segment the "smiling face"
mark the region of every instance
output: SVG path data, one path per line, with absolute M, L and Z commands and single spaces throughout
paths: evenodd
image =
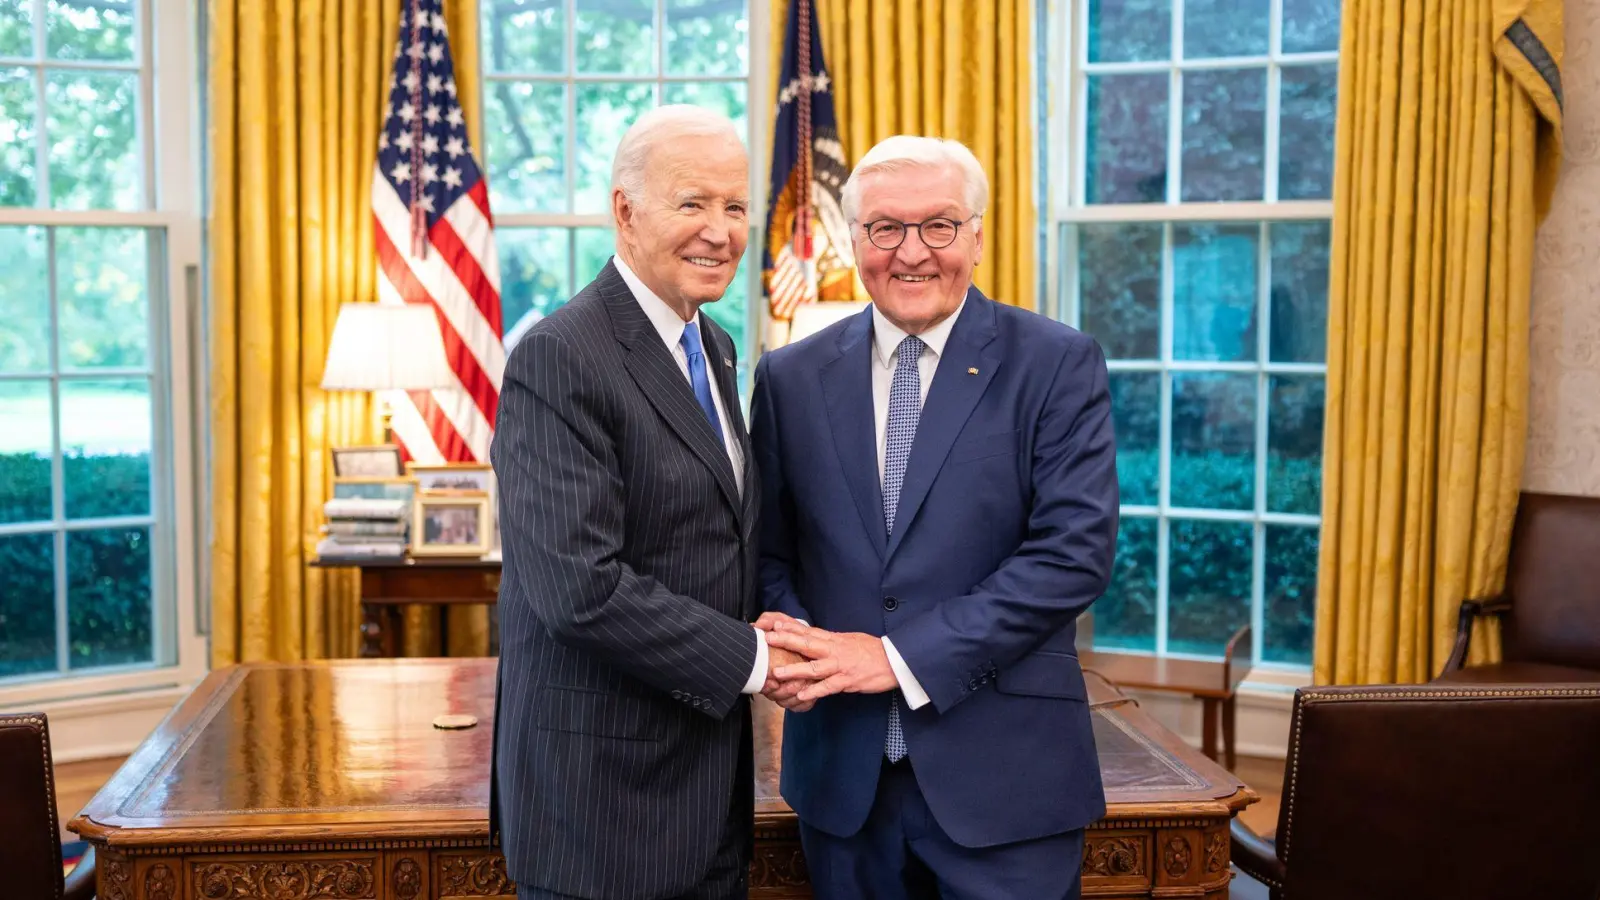
M 649 157 L 642 195 L 630 200 L 620 188 L 612 191 L 613 212 L 617 224 L 619 254 L 640 280 L 688 322 L 702 304 L 720 299 L 733 279 L 748 240 L 748 160 L 742 144 L 734 137 L 693 135 L 675 138 L 656 147 Z
M 855 252 L 861 278 L 876 307 L 890 322 L 909 334 L 920 334 L 945 319 L 959 307 L 972 281 L 972 272 L 982 255 L 981 220 L 967 221 L 974 213 L 967 205 L 964 180 L 960 169 L 953 165 L 930 166 L 916 165 L 866 175 L 862 180 L 859 210 L 853 231 Z M 893 250 L 880 249 L 867 238 L 867 225 L 884 218 L 913 224 L 943 216 L 960 223 L 954 243 L 939 249 L 928 248 L 918 228 L 908 229 L 901 244 Z

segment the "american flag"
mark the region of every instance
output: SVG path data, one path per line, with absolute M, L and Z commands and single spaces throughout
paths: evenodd
M 792 1 L 786 27 L 774 137 L 764 268 L 770 315 L 775 321 L 788 321 L 801 302 L 853 299 L 855 265 L 848 227 L 840 205 L 840 191 L 849 171 L 838 134 L 830 77 L 826 70 L 813 0 Z
M 498 269 L 486 181 L 472 152 L 458 95 L 440 0 L 404 0 L 389 86 L 386 118 L 380 135 L 372 191 L 380 302 L 429 304 L 437 313 L 447 357 L 460 388 L 407 392 L 394 398 L 392 428 L 404 456 L 421 463 L 487 461 L 505 360 Z

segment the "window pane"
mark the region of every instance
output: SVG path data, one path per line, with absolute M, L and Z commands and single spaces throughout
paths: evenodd
M 1233 633 L 1249 621 L 1252 588 L 1253 524 L 1246 522 L 1226 522 L 1175 520 L 1170 523 L 1168 651 L 1220 656 Z
M 577 0 L 576 39 L 576 56 L 578 71 L 584 73 L 651 74 L 656 72 L 656 37 L 654 27 L 654 0 Z
M 0 0 L 0 56 L 15 57 L 33 57 L 32 0 Z
M 614 233 L 610 228 L 576 228 L 576 270 L 575 279 L 579 288 L 595 279 L 614 253 L 615 245 Z
M 7 574 L 0 582 L 0 636 L 0 677 L 56 670 L 57 665 L 54 567 L 55 561 L 53 534 L 44 533 L 0 536 L 0 570 Z
M 145 662 L 153 660 L 150 530 L 140 527 L 67 532 L 69 652 L 69 664 L 74 669 Z
M 50 368 L 49 345 L 49 326 L 50 306 L 45 229 L 33 226 L 0 227 L 0 371 L 19 372 L 44 372 Z
M 606 213 L 610 208 L 611 165 L 615 151 L 624 133 L 637 117 L 655 105 L 653 84 L 581 84 L 577 86 L 576 136 L 579 143 L 575 211 L 580 214 Z
M 1270 357 L 1275 362 L 1297 362 L 1320 363 L 1326 360 L 1327 310 L 1331 237 L 1330 225 L 1327 221 L 1272 224 L 1269 234 L 1272 256 Z
M 496 229 L 496 248 L 500 258 L 502 317 L 506 334 L 520 334 L 528 327 L 566 302 L 575 291 L 568 279 L 568 229 L 557 227 L 531 228 L 500 227 Z
M 1238 201 L 1262 199 L 1264 187 L 1266 70 L 1262 69 L 1186 72 L 1183 84 L 1183 122 L 1182 199 L 1186 201 Z
M 1169 59 L 1171 49 L 1171 0 L 1089 0 L 1088 13 L 1087 57 L 1089 62 L 1153 61 Z
M 1337 64 L 1283 68 L 1281 73 L 1279 160 L 1279 196 L 1283 199 L 1326 199 L 1331 197 L 1334 151 L 1334 131 L 1337 101 Z
M 1179 507 L 1246 510 L 1253 508 L 1255 476 L 1254 456 L 1257 376 L 1253 374 L 1211 373 L 1177 373 L 1172 376 L 1172 416 L 1171 505 Z
M 566 110 L 565 88 L 562 84 L 492 81 L 486 84 L 484 100 L 491 208 L 498 212 L 566 212 L 567 208 L 564 145 Z
M 149 382 L 143 378 L 96 381 L 65 380 L 61 385 L 61 435 L 66 516 L 71 519 L 150 514 L 150 460 L 152 427 Z
M 1277 375 L 1269 379 L 1267 487 L 1267 506 L 1270 511 L 1316 515 L 1320 512 L 1320 484 L 1325 400 L 1323 375 Z
M 482 25 L 483 65 L 486 73 L 560 73 L 565 71 L 565 3 L 536 0 L 498 0 L 481 4 Z
M 0 70 L 0 206 L 32 206 L 37 202 L 36 165 L 37 156 L 36 135 L 36 93 L 32 74 L 27 69 Z
M 1285 53 L 1318 52 L 1328 52 L 1337 51 L 1339 46 L 1340 3 L 1327 0 L 1283 0 L 1282 48 Z
M 143 229 L 107 228 L 60 228 L 56 230 L 57 288 L 60 306 L 60 364 L 64 367 L 113 367 L 142 368 L 148 365 L 149 324 L 147 234 Z
M 663 85 L 662 104 L 691 104 L 708 108 L 726 115 L 736 123 L 740 136 L 748 145 L 748 129 L 746 96 L 747 83 L 735 82 L 669 83 Z
M 1270 0 L 1187 0 L 1184 4 L 1184 57 L 1190 59 L 1231 56 L 1265 55 L 1269 48 Z
M 1258 288 L 1259 226 L 1249 225 L 1173 225 L 1173 358 L 1179 360 L 1214 361 L 1250 361 L 1257 358 L 1256 312 Z
M 1110 359 L 1157 359 L 1160 355 L 1160 322 L 1162 227 L 1159 223 L 1087 224 L 1078 227 L 1079 304 L 1081 329 L 1096 338 Z
M 1266 529 L 1264 566 L 1263 655 L 1265 661 L 1306 665 L 1311 663 L 1314 644 L 1315 603 L 1319 532 L 1318 528 L 1268 525 Z
M 1157 534 L 1157 519 L 1125 516 L 1120 522 L 1117 551 L 1110 586 L 1104 595 L 1092 604 L 1094 647 L 1154 651 L 1158 577 Z
M 46 73 L 46 133 L 50 144 L 49 159 L 51 206 L 60 209 L 135 209 L 141 207 L 141 177 L 136 112 L 137 75 L 133 73 L 97 73 L 59 70 Z
M 46 381 L 0 381 L 0 438 L 0 523 L 47 521 L 52 518 L 51 481 L 52 429 L 50 387 Z
M 665 14 L 666 52 L 668 73 L 688 75 L 743 74 L 748 70 L 749 25 L 746 8 L 748 4 L 735 4 L 722 0 L 667 0 Z
M 134 28 L 134 0 L 48 0 L 46 18 L 48 55 L 53 58 L 67 60 L 132 61 L 135 57 Z
M 1160 372 L 1112 372 L 1110 379 L 1121 503 L 1127 505 L 1155 505 L 1158 501 L 1159 468 L 1160 384 Z
M 1086 134 L 1086 188 L 1088 203 L 1139 203 L 1163 202 L 1166 197 L 1169 77 L 1164 74 L 1090 76 L 1088 83 Z

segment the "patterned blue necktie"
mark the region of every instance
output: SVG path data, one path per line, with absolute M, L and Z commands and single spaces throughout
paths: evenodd
M 694 394 L 707 417 L 720 446 L 724 441 L 723 433 L 713 398 L 707 372 L 706 363 L 697 322 L 689 322 L 685 327 L 679 343 L 686 353 L 690 380 Z
M 925 345 L 917 336 L 908 336 L 899 344 L 896 367 L 891 382 L 885 444 L 883 493 L 884 511 L 887 534 L 893 534 L 898 502 L 911 448 L 920 417 L 921 391 L 919 363 Z M 900 691 L 892 693 L 884 753 L 891 762 L 898 762 L 908 754 L 901 725 L 899 705 Z

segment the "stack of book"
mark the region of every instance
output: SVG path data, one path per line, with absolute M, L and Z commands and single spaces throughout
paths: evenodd
M 404 558 L 408 544 L 407 528 L 410 511 L 405 501 L 396 499 L 335 498 L 327 501 L 324 506 L 326 523 L 323 527 L 323 537 L 317 545 L 317 556 L 324 560 L 371 560 Z

